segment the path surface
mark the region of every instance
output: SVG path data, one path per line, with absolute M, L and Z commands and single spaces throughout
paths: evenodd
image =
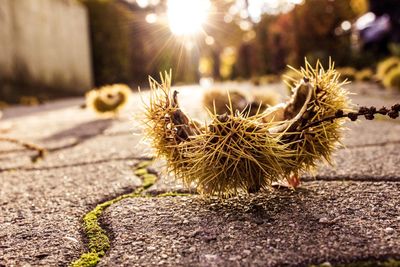
M 236 266 L 240 265 L 279 266 L 305 266 L 324 262 L 343 263 L 366 259 L 400 258 L 400 153 L 400 121 L 376 120 L 348 124 L 349 128 L 344 141 L 347 149 L 339 149 L 335 155 L 336 167 L 321 166 L 316 180 L 306 176 L 302 187 L 295 192 L 279 189 L 257 195 L 243 196 L 226 200 L 204 199 L 199 196 L 125 199 L 108 208 L 102 216 L 101 221 L 111 239 L 111 248 L 101 261 L 99 266 L 169 265 L 200 266 Z M 142 182 L 134 173 L 132 166 L 151 155 L 147 145 L 142 143 L 137 120 L 132 114 L 137 114 L 140 106 L 139 96 L 135 95 L 130 108 L 117 120 L 98 119 L 91 111 L 79 109 L 82 99 L 73 99 L 51 103 L 44 106 L 28 108 L 12 108 L 4 112 L 5 119 L 0 122 L 0 130 L 11 127 L 7 134 L 43 145 L 51 151 L 45 159 L 33 165 L 29 160 L 32 153 L 10 144 L 0 143 L 0 266 L 66 266 L 87 250 L 81 218 L 98 204 L 133 190 Z M 400 101 L 400 97 L 382 92 L 372 85 L 358 84 L 349 88 L 359 94 L 353 97 L 353 102 L 363 105 L 389 106 Z M 204 118 L 201 107 L 197 107 L 202 91 L 198 87 L 181 88 L 181 102 L 193 116 Z M 150 190 L 167 191 L 181 188 L 156 167 L 162 180 Z M 279 84 L 274 90 L 284 91 Z

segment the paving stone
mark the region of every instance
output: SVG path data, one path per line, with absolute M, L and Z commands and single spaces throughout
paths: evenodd
M 112 234 L 112 247 L 108 255 L 102 259 L 100 266 L 155 266 L 159 264 L 166 266 L 304 266 L 326 262 L 337 263 L 349 262 L 362 259 L 400 256 L 400 200 L 398 196 L 400 183 L 342 182 L 310 182 L 298 191 L 277 190 L 257 195 L 244 196 L 225 200 L 207 199 L 198 196 L 186 197 L 170 197 L 147 199 L 127 199 L 116 204 L 105 212 L 103 221 Z
M 132 191 L 134 187 L 141 183 L 134 175 L 130 166 L 135 161 L 126 161 L 122 162 L 112 161 L 105 163 L 56 169 L 29 171 L 23 171 L 0 173 L 0 265 L 11 266 L 22 266 L 27 263 L 33 266 L 44 265 L 66 265 L 74 259 L 78 258 L 86 248 L 82 234 L 82 216 L 97 204 L 123 193 Z

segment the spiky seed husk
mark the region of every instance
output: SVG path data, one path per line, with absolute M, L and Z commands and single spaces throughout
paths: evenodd
M 113 116 L 117 114 L 127 103 L 131 94 L 131 89 L 127 85 L 121 84 L 110 85 L 104 86 L 98 89 L 94 89 L 90 91 L 86 94 L 86 105 L 91 109 L 97 113 L 104 116 Z
M 306 61 L 306 66 L 296 73 L 303 78 L 297 82 L 292 99 L 287 103 L 266 110 L 253 116 L 249 116 L 248 111 L 235 112 L 230 104 L 229 113 L 222 115 L 212 113 L 212 122 L 202 127 L 195 123 L 180 109 L 176 99 L 176 93 L 171 90 L 171 76 L 167 73 L 161 77 L 162 83 L 157 83 L 154 79 L 150 79 L 151 91 L 150 104 L 147 108 L 146 117 L 146 132 L 159 156 L 166 157 L 169 170 L 188 185 L 196 185 L 200 192 L 207 194 L 216 194 L 223 196 L 235 194 L 241 191 L 254 192 L 269 186 L 276 181 L 285 180 L 304 171 L 311 171 L 319 160 L 325 159 L 330 163 L 330 156 L 341 137 L 342 120 L 327 121 L 307 128 L 307 125 L 332 115 L 338 110 L 345 110 L 349 108 L 347 93 L 342 87 L 345 83 L 339 81 L 339 75 L 334 69 L 333 64 L 325 71 L 319 62 L 314 69 Z
M 400 64 L 399 66 L 389 71 L 386 75 L 382 82 L 385 87 L 390 89 L 394 89 L 398 91 L 400 91 Z
M 390 57 L 381 61 L 377 66 L 377 73 L 376 75 L 378 79 L 383 80 L 384 80 L 385 77 L 391 70 L 400 66 L 400 58 L 398 57 Z
M 373 76 L 374 76 L 372 69 L 368 68 L 365 68 L 357 72 L 355 76 L 357 81 L 369 81 L 373 80 Z
M 296 175 L 304 171 L 312 171 L 321 158 L 331 164 L 331 155 L 341 138 L 343 119 L 336 120 L 322 123 L 310 128 L 306 128 L 306 125 L 322 120 L 324 118 L 332 116 L 339 110 L 343 110 L 347 111 L 351 109 L 351 104 L 348 96 L 348 92 L 342 87 L 348 82 L 341 82 L 340 75 L 334 68 L 334 64 L 330 62 L 330 66 L 326 71 L 319 62 L 314 69 L 307 61 L 305 68 L 301 68 L 299 72 L 303 79 L 294 90 L 294 94 L 291 100 L 284 108 L 283 117 L 283 121 L 289 121 L 286 128 L 282 127 L 281 133 L 285 133 L 280 138 L 281 142 L 288 144 L 291 143 L 289 148 L 295 151 L 295 159 L 296 163 L 290 172 Z

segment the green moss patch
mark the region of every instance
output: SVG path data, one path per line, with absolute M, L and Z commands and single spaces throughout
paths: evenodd
M 101 226 L 99 221 L 100 217 L 105 210 L 112 205 L 120 201 L 128 198 L 147 197 L 152 197 L 149 195 L 144 194 L 144 190 L 148 189 L 156 183 L 158 179 L 156 175 L 149 172 L 148 167 L 151 165 L 152 161 L 143 161 L 136 165 L 133 173 L 142 179 L 142 185 L 133 192 L 119 196 L 111 200 L 101 203 L 83 217 L 84 230 L 88 240 L 88 252 L 81 255 L 80 258 L 70 264 L 71 267 L 89 267 L 96 266 L 100 260 L 105 254 L 110 247 L 110 241 L 105 230 Z M 187 196 L 190 194 L 185 194 L 169 192 L 170 193 L 163 193 L 156 196 L 157 197 Z
M 105 209 L 114 204 L 124 199 L 129 198 L 142 197 L 141 191 L 143 191 L 143 187 L 140 187 L 132 193 L 123 195 L 98 205 L 91 211 L 85 215 L 83 219 L 84 223 L 84 230 L 88 239 L 88 243 L 89 253 L 83 253 L 79 259 L 71 263 L 71 267 L 85 267 L 96 266 L 100 259 L 104 256 L 106 252 L 110 247 L 110 242 L 105 230 L 101 226 L 99 222 L 99 218 Z

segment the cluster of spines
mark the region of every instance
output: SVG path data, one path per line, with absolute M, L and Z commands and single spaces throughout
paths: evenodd
M 150 104 L 147 108 L 146 118 L 147 134 L 152 141 L 153 146 L 159 154 L 167 159 L 169 168 L 188 185 L 196 185 L 200 191 L 209 194 L 229 195 L 242 191 L 255 192 L 279 180 L 288 180 L 294 175 L 313 169 L 318 161 L 322 159 L 329 161 L 332 151 L 336 147 L 341 135 L 341 120 L 323 121 L 325 117 L 334 115 L 339 110 L 346 110 L 350 107 L 346 92 L 342 87 L 346 82 L 339 81 L 339 75 L 334 69 L 333 64 L 325 71 L 319 62 L 314 69 L 307 62 L 305 67 L 297 73 L 303 77 L 302 82 L 295 85 L 294 91 L 299 90 L 305 85 L 308 89 L 309 96 L 302 100 L 301 95 L 297 94 L 298 99 L 293 99 L 292 104 L 300 99 L 303 103 L 300 109 L 292 107 L 288 103 L 284 108 L 285 117 L 280 121 L 265 121 L 269 111 L 261 111 L 252 116 L 244 112 L 234 112 L 230 103 L 230 112 L 223 114 L 210 113 L 211 121 L 208 125 L 200 127 L 186 116 L 179 107 L 176 97 L 176 93 L 171 90 L 171 76 L 167 73 L 161 79 L 161 84 L 157 83 L 154 79 L 150 79 L 151 91 Z M 310 127 L 306 126 L 321 120 L 321 122 Z M 290 114 L 290 110 L 295 110 L 295 114 Z M 273 132 L 272 129 L 281 129 Z

